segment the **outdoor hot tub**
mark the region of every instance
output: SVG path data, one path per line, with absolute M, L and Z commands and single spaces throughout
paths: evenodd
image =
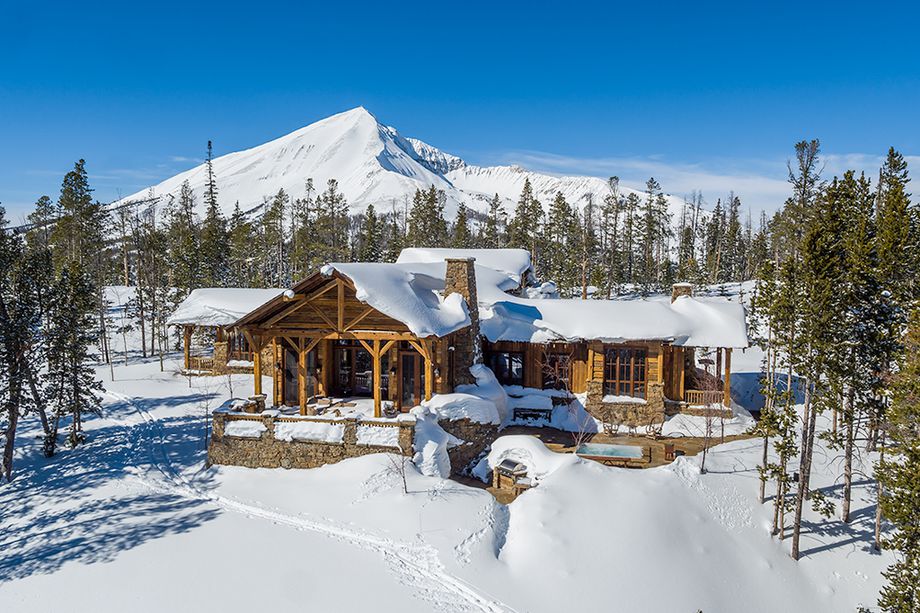
M 650 449 L 640 446 L 599 443 L 583 443 L 577 448 L 575 453 L 579 456 L 607 464 L 619 464 L 624 465 L 646 463 L 651 462 Z

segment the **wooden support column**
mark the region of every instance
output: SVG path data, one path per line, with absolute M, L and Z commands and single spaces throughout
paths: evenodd
M 344 317 L 345 301 L 345 296 L 344 292 L 345 288 L 344 284 L 339 278 L 337 281 L 337 326 L 336 330 L 339 332 L 343 332 L 345 327 Z
M 685 350 L 681 347 L 675 353 L 675 359 L 679 366 L 679 400 L 683 401 L 685 397 L 686 369 L 686 361 Z
M 253 361 L 254 383 L 254 394 L 258 395 L 262 394 L 262 380 L 261 351 L 261 347 L 257 345 L 253 345 Z
M 657 358 L 658 366 L 658 373 L 657 382 L 664 384 L 664 359 L 665 345 L 659 345 L 659 350 Z
M 304 338 L 298 339 L 298 379 L 299 401 L 300 415 L 307 415 L 307 405 L 306 382 L 307 378 L 306 367 L 307 352 L 304 345 Z
M 425 400 L 430 400 L 432 396 L 433 370 L 433 366 L 430 343 L 421 340 L 421 342 L 426 351 L 424 356 L 425 364 Z
M 279 350 L 278 337 L 272 337 L 272 406 L 279 406 L 283 404 L 282 389 L 282 385 L 280 379 L 283 375 L 283 371 L 279 372 L 278 365 L 280 359 L 283 359 L 283 355 Z
M 183 328 L 184 354 L 184 368 L 189 370 L 190 366 L 190 346 L 193 326 L 185 325 Z
M 382 413 L 381 390 L 381 347 L 380 340 L 373 340 L 372 350 L 373 366 L 372 364 L 373 384 L 374 416 L 381 417 Z
M 731 364 L 731 348 L 725 348 L 725 369 L 723 390 L 724 394 L 723 403 L 725 407 L 731 407 L 731 386 L 730 382 Z

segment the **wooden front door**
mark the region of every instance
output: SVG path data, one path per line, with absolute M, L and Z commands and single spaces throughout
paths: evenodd
M 335 377 L 335 393 L 344 396 L 373 396 L 373 360 L 371 354 L 359 344 L 349 342 L 337 344 L 334 351 Z
M 299 405 L 298 352 L 289 348 L 285 347 L 283 351 L 284 356 L 283 361 L 283 404 L 289 406 L 295 406 Z
M 424 357 L 413 351 L 402 351 L 400 355 L 399 392 L 399 409 L 405 412 L 418 405 L 424 399 L 425 379 Z

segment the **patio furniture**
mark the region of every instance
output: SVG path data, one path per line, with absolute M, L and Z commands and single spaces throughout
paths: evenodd
M 664 457 L 665 461 L 672 461 L 676 458 L 675 449 L 675 445 L 672 443 L 664 443 Z

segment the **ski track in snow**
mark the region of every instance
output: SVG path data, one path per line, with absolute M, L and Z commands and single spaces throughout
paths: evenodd
M 415 590 L 419 598 L 445 611 L 500 613 L 515 612 L 507 605 L 482 594 L 465 581 L 448 573 L 439 560 L 437 551 L 429 545 L 400 542 L 346 528 L 327 519 L 322 522 L 289 515 L 276 510 L 253 505 L 203 490 L 196 486 L 172 466 L 167 454 L 162 429 L 156 418 L 138 405 L 127 395 L 107 390 L 105 394 L 132 407 L 141 418 L 140 422 L 125 421 L 131 425 L 141 425 L 150 431 L 156 443 L 147 446 L 150 463 L 162 476 L 162 480 L 152 480 L 141 474 L 141 469 L 133 460 L 129 468 L 135 479 L 150 489 L 177 495 L 185 498 L 208 501 L 223 509 L 304 531 L 316 532 L 350 545 L 381 555 L 389 568 L 401 583 Z M 129 437 L 129 444 L 135 454 L 139 453 L 139 435 Z

